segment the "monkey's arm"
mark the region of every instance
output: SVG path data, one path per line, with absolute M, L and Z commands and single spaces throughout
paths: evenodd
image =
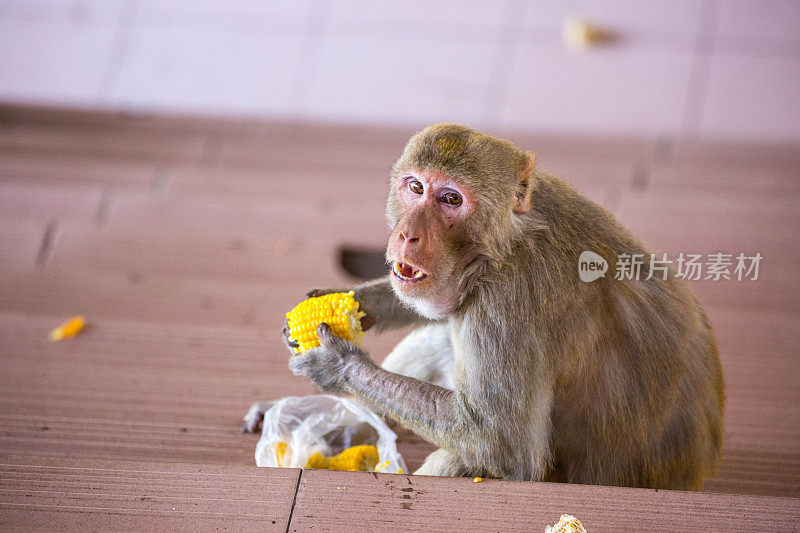
M 435 445 L 451 449 L 456 435 L 464 435 L 458 428 L 467 427 L 459 421 L 455 392 L 442 387 L 388 371 L 375 365 L 361 364 L 353 366 L 346 374 L 343 387 L 344 391 L 360 400 L 373 410 L 389 417 Z
M 388 275 L 358 285 L 353 287 L 354 297 L 360 304 L 360 309 L 367 314 L 362 320 L 362 326 L 365 331 L 374 325 L 379 332 L 387 329 L 400 328 L 411 325 L 421 325 L 431 322 L 400 302 L 393 289 Z M 309 292 L 308 297 L 318 296 L 334 292 L 343 292 L 339 290 L 323 290 L 317 289 Z
M 411 325 L 419 325 L 431 322 L 400 302 L 391 285 L 390 278 L 386 276 L 359 285 L 354 288 L 355 298 L 362 305 L 362 309 L 366 314 L 366 318 L 373 320 L 379 331 L 394 328 L 399 328 Z
M 305 376 L 326 392 L 352 395 L 379 413 L 389 416 L 427 440 L 442 447 L 453 448 L 455 439 L 465 436 L 463 430 L 469 426 L 464 423 L 463 409 L 459 409 L 455 393 L 442 387 L 390 372 L 379 367 L 353 343 L 332 335 L 329 325 L 322 323 L 317 330 L 322 345 L 290 359 L 289 366 L 294 373 Z M 284 336 L 288 346 L 289 340 Z

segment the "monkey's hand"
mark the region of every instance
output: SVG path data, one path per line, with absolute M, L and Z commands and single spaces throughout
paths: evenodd
M 335 293 L 354 291 L 353 297 L 359 304 L 360 311 L 364 312 L 365 316 L 361 320 L 361 325 L 362 331 L 366 331 L 376 324 L 376 318 L 375 314 L 368 311 L 369 304 L 365 303 L 368 295 L 362 291 L 361 292 L 357 286 L 351 289 L 312 289 L 306 293 L 306 298 L 312 298 Z
M 401 302 L 395 293 L 388 275 L 387 276 L 363 283 L 352 288 L 354 298 L 359 304 L 359 310 L 366 314 L 361 320 L 362 331 L 366 331 L 375 325 L 378 331 L 414 325 L 421 325 L 429 323 L 429 319 L 424 318 Z M 321 289 L 314 289 L 307 294 L 308 297 L 314 297 L 336 292 L 346 292 L 341 290 Z
M 367 366 L 378 367 L 365 352 L 350 341 L 340 338 L 333 334 L 328 324 L 323 323 L 318 326 L 317 331 L 321 343 L 319 347 L 311 349 L 301 354 L 291 357 L 289 361 L 289 367 L 295 375 L 302 375 L 314 383 L 324 391 L 335 394 L 344 394 L 348 376 L 360 367 Z M 291 351 L 292 347 L 285 335 L 284 340 Z

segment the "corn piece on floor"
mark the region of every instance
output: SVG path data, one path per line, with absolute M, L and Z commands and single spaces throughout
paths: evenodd
M 186 529 L 363 530 L 543 529 L 565 513 L 576 515 L 589 531 L 693 528 L 790 530 L 800 528 L 800 331 L 797 327 L 800 268 L 800 147 L 720 144 L 680 138 L 636 139 L 512 136 L 520 145 L 535 151 L 539 167 L 559 174 L 607 208 L 655 250 L 669 253 L 758 252 L 764 257 L 758 282 L 700 281 L 693 285 L 716 329 L 727 386 L 724 457 L 718 475 L 707 482 L 704 494 L 597 487 L 464 480 L 283 469 L 257 469 L 252 458 L 257 437 L 239 433 L 241 418 L 253 401 L 314 392 L 307 382 L 290 374 L 279 331 L 285 314 L 313 287 L 347 287 L 355 282 L 338 268 L 341 246 L 381 250 L 387 235 L 383 218 L 387 172 L 411 131 L 327 125 L 148 116 L 0 106 L 0 466 L 0 529 Z M 412 471 L 433 448 L 411 434 L 402 434 L 400 448 Z M 48 332 L 76 314 L 86 317 L 86 326 L 76 337 L 52 344 Z M 379 361 L 405 332 L 377 337 L 367 332 L 364 344 Z

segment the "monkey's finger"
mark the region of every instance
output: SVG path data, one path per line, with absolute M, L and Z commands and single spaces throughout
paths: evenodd
M 323 322 L 318 325 L 316 333 L 319 337 L 321 342 L 326 343 L 331 341 L 335 337 L 329 324 Z
M 295 340 L 290 337 L 291 333 L 291 329 L 286 325 L 282 330 L 282 338 L 286 346 L 291 349 L 299 348 L 299 343 Z
M 318 327 L 316 331 L 322 345 L 326 347 L 332 348 L 338 351 L 343 351 L 347 345 L 347 341 L 335 335 L 332 330 L 329 324 L 322 322 Z
M 339 356 L 346 354 L 360 353 L 361 351 L 354 342 L 337 336 L 332 330 L 329 325 L 323 323 L 318 327 L 317 332 L 322 347 L 328 350 L 328 352 L 337 354 Z M 325 328 L 320 327 L 324 324 Z
M 285 343 L 295 348 L 299 346 L 298 342 L 291 338 L 291 330 L 287 322 L 282 329 L 282 337 Z

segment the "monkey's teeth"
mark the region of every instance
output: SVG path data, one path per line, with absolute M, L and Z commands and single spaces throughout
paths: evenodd
M 393 274 L 400 279 L 406 281 L 419 281 L 427 277 L 427 274 L 423 271 L 416 268 L 406 263 L 396 261 L 393 263 L 392 268 Z

